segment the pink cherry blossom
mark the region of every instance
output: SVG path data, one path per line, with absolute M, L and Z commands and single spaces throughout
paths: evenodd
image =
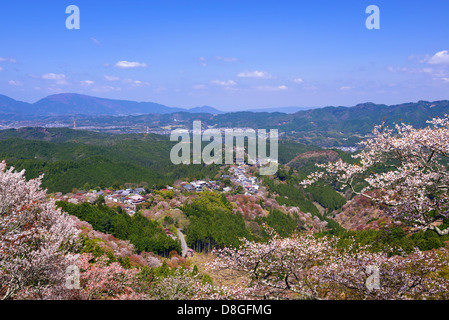
M 1 299 L 23 298 L 29 296 L 42 299 L 50 297 L 57 298 L 63 290 L 66 267 L 75 261 L 75 255 L 68 253 L 75 245 L 79 234 L 73 222 L 67 215 L 57 208 L 53 200 L 46 197 L 46 191 L 40 188 L 41 177 L 27 181 L 24 176 L 24 171 L 16 172 L 12 167 L 6 170 L 6 162 L 1 162 L 0 167 L 0 295 Z
M 424 230 L 428 229 L 435 230 L 439 235 L 449 234 L 449 229 L 441 230 L 434 224 L 449 215 L 449 200 L 448 196 L 449 180 L 449 173 L 447 162 L 449 155 L 449 119 L 447 115 L 442 120 L 438 118 L 428 121 L 428 126 L 424 128 L 415 128 L 403 123 L 395 125 L 395 131 L 382 124 L 374 127 L 373 137 L 361 143 L 364 147 L 363 151 L 353 157 L 359 161 L 355 163 L 346 163 L 341 160 L 317 166 L 324 170 L 311 174 L 302 184 L 309 185 L 320 179 L 330 179 L 339 184 L 341 188 L 349 188 L 354 194 L 361 195 L 378 203 L 389 206 L 388 212 L 393 219 L 404 222 L 416 228 Z M 360 181 L 365 182 L 364 186 L 360 186 Z M 372 193 L 373 189 L 378 192 Z

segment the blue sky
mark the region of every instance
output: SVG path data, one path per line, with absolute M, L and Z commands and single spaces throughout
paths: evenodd
M 223 0 L 105 1 L 17 1 L 0 4 L 0 93 L 22 101 L 34 102 L 50 94 L 73 92 L 109 98 L 156 102 L 176 107 L 191 107 L 209 105 L 224 110 L 295 106 L 314 107 L 333 105 L 351 106 L 363 102 L 394 104 L 413 101 L 449 99 L 449 0 L 381 1 L 377 0 L 305 1 Z M 68 30 L 65 25 L 67 6 L 74 4 L 80 8 L 80 30 Z M 367 30 L 365 22 L 369 15 L 365 12 L 367 5 L 377 5 L 380 10 L 380 30 Z

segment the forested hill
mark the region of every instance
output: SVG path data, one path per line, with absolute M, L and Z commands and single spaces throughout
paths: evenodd
M 73 188 L 82 188 L 87 183 L 93 187 L 108 187 L 114 184 L 132 183 L 163 187 L 181 178 L 186 180 L 213 178 L 218 174 L 219 165 L 173 165 L 170 160 L 170 151 L 176 142 L 170 142 L 168 136 L 152 134 L 123 134 L 117 135 L 62 128 L 20 128 L 0 131 L 0 160 L 6 160 L 7 164 L 20 170 L 25 168 L 27 178 L 34 178 L 44 173 L 43 186 L 51 192 L 71 192 Z M 281 140 L 279 144 L 279 159 L 281 163 L 287 163 L 300 153 L 318 149 L 317 148 L 289 141 Z
M 110 145 L 130 140 L 151 141 L 168 141 L 169 137 L 165 135 L 151 134 L 110 134 L 84 130 L 76 130 L 68 128 L 53 128 L 31 127 L 22 127 L 24 128 L 0 130 L 0 140 L 4 140 L 12 138 L 16 138 L 28 140 L 37 140 L 57 143 L 66 142 L 70 142 L 83 143 L 95 145 Z
M 285 124 L 281 126 L 284 130 L 306 131 L 310 130 L 333 131 L 331 130 L 358 133 L 367 133 L 372 131 L 374 125 L 381 124 L 383 120 L 389 125 L 400 122 L 408 123 L 414 126 L 421 127 L 426 126 L 426 121 L 430 120 L 435 117 L 442 117 L 449 112 L 449 101 L 444 100 L 435 102 L 421 101 L 415 103 L 407 103 L 395 105 L 388 105 L 369 103 L 360 104 L 350 108 L 344 107 L 330 107 L 297 112 L 291 116 L 291 119 Z
M 43 186 L 51 192 L 71 192 L 73 188 L 81 188 L 87 183 L 94 187 L 108 187 L 115 183 L 119 184 L 130 183 L 141 183 L 151 186 L 155 185 L 164 186 L 182 177 L 193 177 L 202 178 L 215 175 L 218 168 L 214 166 L 177 166 L 170 164 L 170 151 L 174 143 L 169 141 L 166 137 L 155 135 L 112 135 L 60 128 L 56 129 L 30 128 L 25 129 L 0 131 L 0 158 L 20 170 L 25 168 L 27 178 L 34 178 L 44 173 Z
M 420 127 L 426 126 L 426 121 L 438 116 L 441 117 L 449 113 L 449 101 L 444 100 L 435 102 L 421 101 L 414 103 L 407 103 L 395 105 L 389 105 L 369 103 L 360 104 L 352 107 L 329 107 L 300 111 L 292 114 L 276 113 L 261 113 L 253 114 L 248 112 L 230 113 L 215 116 L 213 119 L 214 123 L 207 123 L 208 125 L 217 124 L 218 126 L 268 128 L 277 128 L 282 132 L 296 131 L 297 132 L 319 132 L 323 133 L 336 131 L 337 132 L 342 131 L 348 133 L 366 134 L 372 132 L 374 125 L 381 124 L 384 119 L 387 126 L 402 121 Z

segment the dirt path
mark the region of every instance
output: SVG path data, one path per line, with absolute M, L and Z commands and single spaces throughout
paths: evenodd
M 177 229 L 177 234 L 181 242 L 182 253 L 182 257 L 185 257 L 187 252 L 188 247 L 187 246 L 183 233 L 179 230 L 181 229 Z

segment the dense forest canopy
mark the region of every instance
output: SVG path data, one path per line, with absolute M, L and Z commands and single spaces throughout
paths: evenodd
M 93 205 L 86 203 L 80 204 L 76 204 L 60 201 L 56 204 L 66 212 L 77 217 L 83 221 L 90 223 L 95 230 L 114 235 L 119 239 L 128 240 L 134 245 L 138 253 L 145 251 L 167 256 L 169 252 L 173 250 L 181 252 L 181 248 L 179 242 L 167 236 L 161 225 L 143 216 L 139 212 L 131 218 L 126 212 L 118 212 L 111 208 L 100 203 Z
M 144 185 L 150 188 L 154 186 L 161 188 L 171 184 L 178 179 L 185 179 L 190 181 L 194 179 L 214 179 L 219 171 L 219 165 L 173 165 L 170 160 L 170 151 L 175 143 L 168 140 L 166 136 L 150 134 L 130 134 L 116 135 L 60 128 L 47 129 L 39 128 L 22 128 L 24 129 L 0 131 L 0 158 L 7 160 L 7 164 L 19 170 L 25 169 L 27 178 L 35 178 L 44 173 L 43 185 L 50 192 L 71 192 L 73 188 L 82 189 L 87 182 L 93 188 L 99 187 L 106 188 L 116 184 L 134 183 Z M 297 154 L 318 148 L 285 140 L 281 140 L 279 144 L 279 159 L 281 163 L 286 163 L 294 158 Z

